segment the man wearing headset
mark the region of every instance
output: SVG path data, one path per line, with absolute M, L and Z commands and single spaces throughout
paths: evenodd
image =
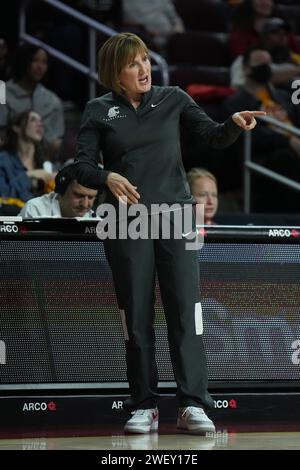
M 89 218 L 93 217 L 93 212 L 92 208 L 100 188 L 100 182 L 99 171 L 96 165 L 89 163 L 76 161 L 62 168 L 55 177 L 55 191 L 33 199 L 29 200 L 22 209 L 19 215 L 24 219 L 33 218 L 52 217 L 56 218 L 65 217 L 76 217 Z

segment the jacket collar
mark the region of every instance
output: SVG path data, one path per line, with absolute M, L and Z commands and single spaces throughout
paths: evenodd
M 132 106 L 127 97 L 125 94 L 118 94 L 114 92 L 112 92 L 113 99 L 116 101 L 121 102 L 126 105 L 132 107 Z M 136 109 L 141 109 L 148 103 L 152 96 L 153 92 L 153 87 L 151 87 L 151 89 L 143 94 L 142 95 L 142 100 L 140 106 Z

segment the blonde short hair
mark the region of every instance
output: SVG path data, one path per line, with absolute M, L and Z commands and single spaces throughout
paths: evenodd
M 198 178 L 205 177 L 207 177 L 214 181 L 217 187 L 217 180 L 215 176 L 212 173 L 205 169 L 201 168 L 193 167 L 187 174 L 187 179 L 191 189 L 193 184 Z
M 120 33 L 109 38 L 100 49 L 98 53 L 98 71 L 99 81 L 104 87 L 113 91 L 121 95 L 122 91 L 120 84 L 119 77 L 122 69 L 131 62 L 133 61 L 137 54 L 147 55 L 149 54 L 148 49 L 144 42 L 137 35 L 130 33 Z

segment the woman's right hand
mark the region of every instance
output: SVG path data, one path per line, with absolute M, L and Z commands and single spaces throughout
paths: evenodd
M 139 202 L 140 196 L 138 192 L 136 191 L 137 187 L 132 185 L 128 180 L 128 179 L 117 173 L 111 172 L 107 175 L 106 184 L 115 197 L 119 200 L 124 203 L 128 203 L 130 205 L 135 204 Z

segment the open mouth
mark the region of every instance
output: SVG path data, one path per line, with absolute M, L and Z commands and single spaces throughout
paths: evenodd
M 145 85 L 149 83 L 149 77 L 148 75 L 144 77 L 139 79 L 139 83 L 142 83 L 140 84 Z

